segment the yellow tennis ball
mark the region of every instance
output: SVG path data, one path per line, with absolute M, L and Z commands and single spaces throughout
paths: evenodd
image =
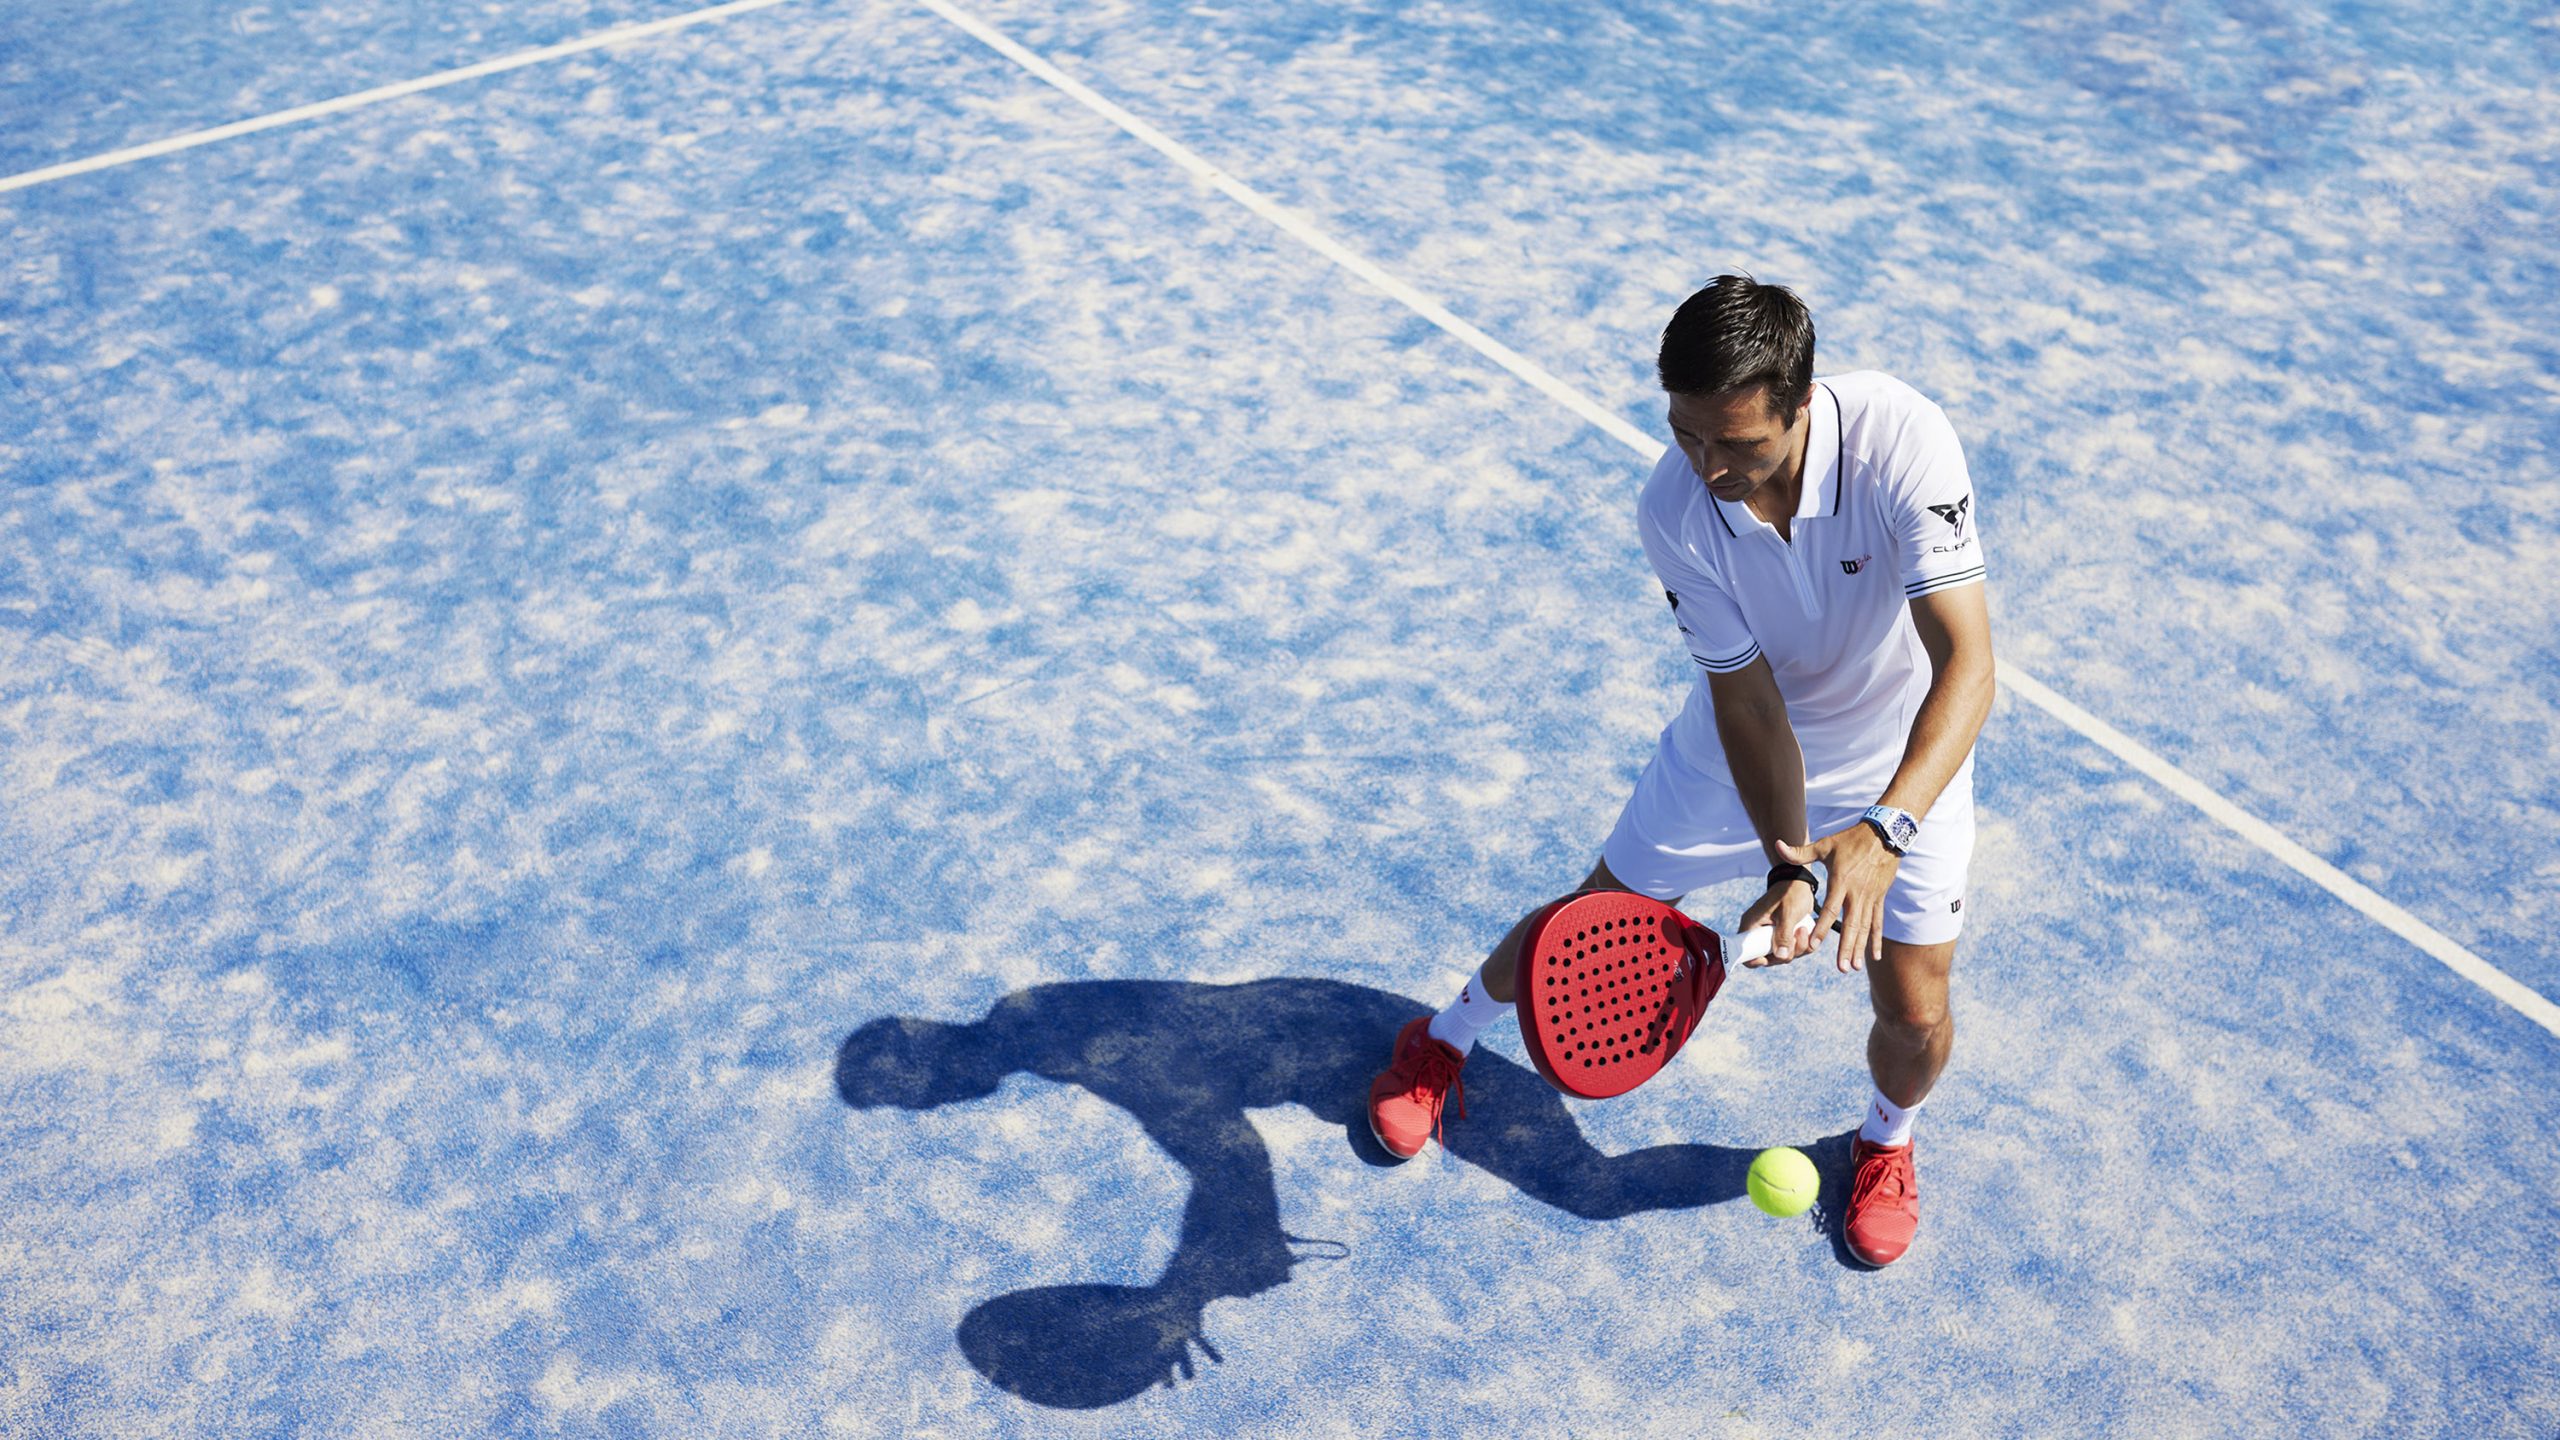
M 1746 1187 L 1752 1202 L 1766 1214 L 1782 1218 L 1800 1215 L 1814 1203 L 1819 1193 L 1819 1175 L 1811 1159 L 1797 1149 L 1781 1146 L 1764 1150 L 1755 1157 L 1747 1174 Z

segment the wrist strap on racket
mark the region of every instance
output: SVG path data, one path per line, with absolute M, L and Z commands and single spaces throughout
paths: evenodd
M 1820 888 L 1818 878 L 1810 868 L 1799 864 L 1785 863 L 1772 868 L 1768 873 L 1767 884 L 1771 889 L 1783 882 L 1801 881 L 1815 890 L 1818 898 Z

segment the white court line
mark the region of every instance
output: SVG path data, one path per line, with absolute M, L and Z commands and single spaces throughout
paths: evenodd
M 1432 300 L 1143 121 L 967 13 L 941 0 L 920 0 L 926 6 L 999 53 L 1097 113 L 1257 215 L 1360 278 L 1506 370 L 1631 447 L 1659 452 L 1662 446 L 1542 368 L 1487 335 Z
M 680 29 L 782 4 L 789 0 L 734 0 L 654 21 L 599 32 L 593 35 L 367 90 L 35 170 L 0 177 L 0 194 L 298 123 Z
M 2138 742 L 2003 660 L 1998 665 L 2000 682 L 2237 835 L 2264 850 L 2362 914 L 2396 934 L 2555 1035 L 2560 1035 L 2560 1005 L 2525 985 L 2232 802 Z
M 1428 297 L 946 0 L 920 0 L 926 7 L 1231 198 L 1626 445 L 1651 463 L 1666 447 Z M 2560 1037 L 2560 1007 L 2345 873 L 2008 662 L 2001 661 L 2000 678 L 2010 689 L 2217 821 L 2555 1035 Z M 430 75 L 0 179 L 0 193 L 140 161 L 775 6 L 790 0 L 736 0 Z
M 1597 404 L 1548 371 L 1459 318 L 1441 305 L 1022 46 L 945 0 L 918 0 L 921 4 L 1290 235 L 1619 440 L 1651 464 L 1668 447 Z M 2023 698 L 2361 913 L 2407 941 L 2554 1035 L 2560 1037 L 2560 1006 L 2348 875 L 2141 744 L 2005 661 L 2000 661 L 1999 680 Z

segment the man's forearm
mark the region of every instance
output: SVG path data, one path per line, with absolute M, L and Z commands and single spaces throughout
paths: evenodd
M 1989 712 L 1996 689 L 1995 667 L 1987 657 L 1939 667 L 1916 715 L 1902 760 L 1879 803 L 1923 818 L 1963 765 Z
M 1778 840 L 1801 845 L 1809 838 L 1802 756 L 1791 726 L 1782 709 L 1773 716 L 1729 717 L 1719 710 L 1716 724 L 1732 779 L 1772 866 L 1782 862 L 1774 847 Z

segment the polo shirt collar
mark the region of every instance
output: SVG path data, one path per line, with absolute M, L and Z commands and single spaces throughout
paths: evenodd
M 1843 422 L 1837 397 L 1818 380 L 1811 406 L 1805 457 L 1806 473 L 1794 519 L 1802 519 L 1839 514 L 1844 466 Z M 1737 535 L 1750 526 L 1763 524 L 1745 503 L 1725 501 L 1709 496 L 1729 534 Z

